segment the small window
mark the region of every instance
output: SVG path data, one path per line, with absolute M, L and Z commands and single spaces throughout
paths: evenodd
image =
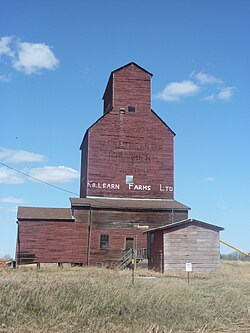
M 135 112 L 136 110 L 134 106 L 128 106 L 128 112 Z
M 131 175 L 126 175 L 126 184 L 133 184 L 134 180 L 133 182 L 133 176 Z
M 100 248 L 103 249 L 109 249 L 109 235 L 101 235 L 100 238 Z
M 120 112 L 121 114 L 125 114 L 125 108 L 120 108 Z

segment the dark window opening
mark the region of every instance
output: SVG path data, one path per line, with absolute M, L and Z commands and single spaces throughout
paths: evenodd
M 134 238 L 127 237 L 126 240 L 125 244 L 125 248 L 126 250 L 131 249 L 135 248 L 134 247 Z
M 103 249 L 109 249 L 109 235 L 101 235 L 100 238 L 100 248 Z
M 125 114 L 125 108 L 120 108 L 120 112 L 121 114 Z
M 134 106 L 128 106 L 128 112 L 135 112 L 136 110 Z

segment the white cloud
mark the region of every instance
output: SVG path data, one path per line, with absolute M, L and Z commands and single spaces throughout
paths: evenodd
M 0 82 L 9 82 L 10 80 L 10 75 L 0 75 Z
M 211 101 L 220 100 L 226 102 L 228 102 L 232 97 L 236 89 L 235 87 L 223 87 L 225 88 L 221 88 L 220 92 L 215 94 L 216 93 L 214 93 L 203 98 L 203 100 L 207 101 Z
M 161 99 L 168 102 L 174 102 L 179 101 L 183 98 L 193 96 L 202 93 L 201 100 L 208 101 L 216 101 L 220 100 L 226 102 L 230 100 L 234 93 L 236 89 L 235 87 L 225 87 L 223 80 L 215 76 L 209 74 L 203 71 L 197 72 L 193 71 L 190 75 L 191 80 L 185 80 L 178 82 L 172 82 L 165 87 L 164 90 L 159 93 L 154 95 L 155 98 Z
M 5 57 L 2 65 L 6 65 L 9 71 L 11 66 L 16 70 L 22 72 L 26 74 L 39 74 L 43 70 L 52 70 L 56 69 L 59 65 L 59 60 L 52 51 L 52 47 L 44 43 L 33 43 L 24 41 L 24 43 L 17 38 L 12 36 L 5 36 L 0 38 L 0 56 Z M 0 82 L 6 82 L 10 81 L 10 74 L 6 75 L 0 74 Z
M 8 197 L 2 197 L 1 199 L 0 197 L 0 202 L 3 203 L 19 204 L 24 204 L 25 202 L 25 200 L 20 198 Z
M 179 101 L 181 98 L 190 96 L 194 95 L 199 92 L 200 88 L 198 85 L 193 82 L 189 80 L 184 80 L 186 81 L 177 82 L 173 82 L 167 85 L 164 90 L 156 95 L 156 97 L 165 101 Z
M 205 85 L 218 85 L 223 83 L 223 80 L 220 79 L 214 76 L 208 74 L 204 72 L 200 72 L 196 73 L 197 72 L 192 72 L 190 76 L 195 78 L 200 84 Z
M 53 167 L 51 166 L 45 166 L 41 168 L 34 168 L 29 171 L 30 176 L 49 183 L 68 183 L 77 179 L 79 179 L 79 175 L 78 171 L 68 167 L 60 166 Z
M 8 36 L 6 36 L 1 38 L 0 39 L 0 55 L 5 55 L 11 57 L 15 56 L 14 55 L 13 51 L 11 49 L 10 45 L 12 41 L 12 37 Z
M 19 42 L 17 45 L 17 59 L 14 61 L 13 66 L 16 70 L 23 72 L 26 74 L 35 74 L 40 73 L 41 70 L 45 69 L 49 70 L 53 70 L 57 68 L 59 64 L 59 60 L 57 59 L 49 46 L 43 43 L 39 43 Z
M 204 182 L 214 182 L 215 180 L 215 178 L 213 177 L 206 177 L 204 180 Z
M 26 151 L 24 150 L 15 150 L 2 147 L 0 147 L 0 159 L 3 161 L 13 163 L 35 162 L 43 162 L 47 160 L 47 158 L 43 155 Z
M 13 170 L 10 170 L 4 167 L 1 167 L 0 170 L 0 184 L 19 184 L 24 183 L 24 179 Z
M 230 100 L 232 96 L 235 91 L 235 87 L 225 87 L 223 88 L 222 88 L 220 92 L 217 95 L 217 99 L 221 100 L 226 102 Z
M 214 94 L 210 94 L 212 95 L 205 96 L 203 99 L 203 100 L 208 101 L 214 101 L 216 99 L 216 95 Z

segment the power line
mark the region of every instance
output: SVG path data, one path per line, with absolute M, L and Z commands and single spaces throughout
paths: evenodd
M 12 167 L 1 162 L 0 163 L 0 164 L 7 168 L 23 175 L 37 181 L 54 188 L 60 190 L 77 196 L 78 198 L 78 194 L 62 188 L 52 184 L 44 181 L 32 176 Z

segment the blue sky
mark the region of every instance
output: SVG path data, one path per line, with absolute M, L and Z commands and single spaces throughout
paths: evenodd
M 249 22 L 250 2 L 246 0 L 178 1 L 114 1 L 18 0 L 1 2 L 0 7 L 0 162 L 20 171 L 75 193 L 79 193 L 80 144 L 86 129 L 102 114 L 102 96 L 111 71 L 132 61 L 136 62 L 154 75 L 152 83 L 152 107 L 175 132 L 175 199 L 193 208 L 188 216 L 225 227 L 220 237 L 249 252 L 250 210 L 249 186 L 250 98 L 249 92 L 250 80 L 249 66 L 250 52 Z M 69 197 L 74 195 L 42 184 L 0 165 L 0 255 L 14 255 L 16 238 L 16 209 L 17 205 L 49 207 L 69 207 Z M 223 254 L 232 251 L 222 246 Z

